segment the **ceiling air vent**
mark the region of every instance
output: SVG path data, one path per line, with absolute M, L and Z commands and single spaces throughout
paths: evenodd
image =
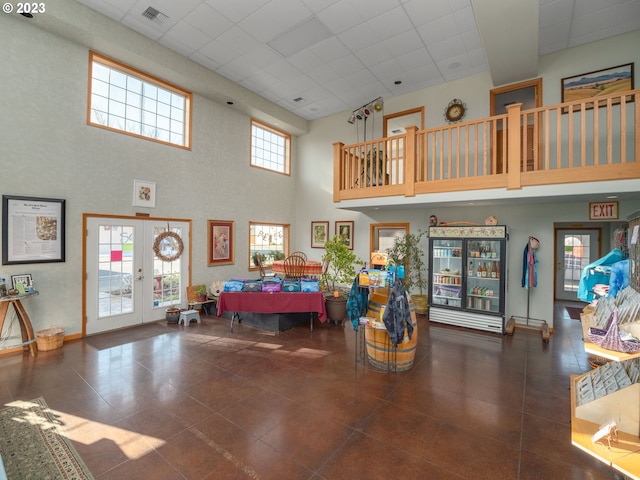
M 146 18 L 152 22 L 157 25 L 161 25 L 165 23 L 165 22 L 169 17 L 156 9 L 150 6 L 143 12 L 142 11 L 142 16 Z

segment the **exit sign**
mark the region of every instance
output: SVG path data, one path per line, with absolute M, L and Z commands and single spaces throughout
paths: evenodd
M 618 219 L 618 202 L 594 202 L 589 204 L 589 220 L 614 219 Z

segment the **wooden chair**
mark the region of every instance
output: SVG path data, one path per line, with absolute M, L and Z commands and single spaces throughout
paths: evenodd
M 304 277 L 304 271 L 306 263 L 306 260 L 303 256 L 295 254 L 291 254 L 286 258 L 284 262 L 285 278 L 299 279 Z
M 273 272 L 267 272 L 262 262 L 262 258 L 259 254 L 255 254 L 253 257 L 253 262 L 255 266 L 259 267 L 260 275 L 263 280 L 266 278 L 275 278 L 276 274 Z
M 209 312 L 209 308 L 211 308 L 211 304 L 215 304 L 217 300 L 207 298 L 204 302 L 200 300 L 200 295 L 199 291 L 204 287 L 206 291 L 206 285 L 200 285 L 186 286 L 187 303 L 188 309 L 192 310 L 190 309 L 201 311 L 208 316 Z
M 304 252 L 298 251 L 294 251 L 296 252 L 293 252 L 289 255 L 295 255 L 300 256 L 304 259 L 305 263 L 307 260 L 307 256 Z

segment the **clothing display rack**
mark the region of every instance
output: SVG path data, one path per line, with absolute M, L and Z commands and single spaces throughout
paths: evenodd
M 546 320 L 534 318 L 530 316 L 531 289 L 537 287 L 537 275 L 536 266 L 538 262 L 535 252 L 539 247 L 540 243 L 538 239 L 530 235 L 524 251 L 523 260 L 523 268 L 522 287 L 527 289 L 526 312 L 526 316 L 522 316 L 512 315 L 507 322 L 506 330 L 508 334 L 512 334 L 517 325 L 517 327 L 528 329 L 533 329 L 541 332 L 543 342 L 548 343 L 550 335 L 548 324 Z M 525 323 L 518 323 L 516 319 L 519 319 Z

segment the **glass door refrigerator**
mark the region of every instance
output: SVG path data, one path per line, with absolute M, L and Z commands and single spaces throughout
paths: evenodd
M 504 334 L 505 316 L 505 289 L 506 241 L 508 237 L 505 225 L 493 226 L 435 226 L 429 228 L 429 264 L 430 274 L 429 317 L 430 321 Z

